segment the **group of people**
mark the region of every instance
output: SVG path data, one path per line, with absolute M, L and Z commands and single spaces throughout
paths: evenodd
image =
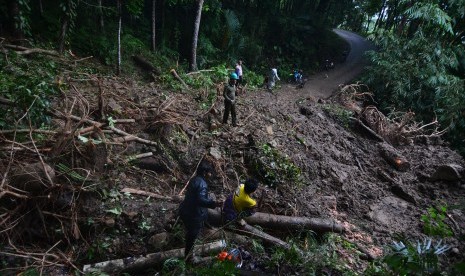
M 222 207 L 222 218 L 224 226 L 233 223 L 238 219 L 252 215 L 259 204 L 251 196 L 257 189 L 260 183 L 255 179 L 249 179 L 242 184 L 231 194 L 227 198 L 224 202 L 213 200 L 208 195 L 208 186 L 207 182 L 211 177 L 214 171 L 213 167 L 207 160 L 202 160 L 196 171 L 196 176 L 189 181 L 184 199 L 180 205 L 179 210 L 179 214 L 180 218 L 184 224 L 186 230 L 185 237 L 185 257 L 187 262 L 194 263 L 200 262 L 194 255 L 193 249 L 196 240 L 204 227 L 208 217 L 208 213 L 207 208 L 213 209 L 218 207 Z
M 229 116 L 231 113 L 232 124 L 235 128 L 237 126 L 236 111 L 235 106 L 237 91 L 243 84 L 243 77 L 242 60 L 238 60 L 236 64 L 234 72 L 230 73 L 228 84 L 224 88 L 223 92 L 224 100 L 224 111 L 222 123 L 227 124 Z M 271 92 L 277 81 L 281 80 L 278 75 L 277 68 L 273 66 L 271 67 L 269 75 L 265 77 L 264 83 L 267 89 L 267 90 Z

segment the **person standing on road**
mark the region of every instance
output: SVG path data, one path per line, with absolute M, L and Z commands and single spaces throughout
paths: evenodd
M 194 263 L 198 262 L 197 258 L 195 258 L 193 250 L 194 244 L 196 240 L 203 228 L 204 224 L 208 217 L 207 208 L 213 209 L 222 205 L 222 202 L 217 202 L 208 197 L 208 190 L 207 179 L 210 178 L 213 172 L 213 168 L 209 162 L 202 160 L 197 169 L 195 177 L 188 183 L 187 190 L 185 197 L 179 208 L 179 215 L 184 224 L 186 230 L 185 239 L 185 257 L 187 262 Z
M 270 73 L 270 75 L 268 79 L 268 87 L 267 87 L 270 92 L 275 85 L 276 81 L 279 80 L 280 82 L 280 79 L 277 72 L 277 68 L 273 67 L 272 66 Z
M 225 106 L 223 118 L 223 124 L 227 124 L 229 113 L 231 113 L 232 120 L 232 124 L 234 127 L 237 126 L 236 117 L 235 103 L 236 99 L 236 83 L 238 79 L 238 77 L 236 73 L 231 73 L 229 82 L 228 83 L 224 88 L 223 94 L 224 98 L 224 104 Z

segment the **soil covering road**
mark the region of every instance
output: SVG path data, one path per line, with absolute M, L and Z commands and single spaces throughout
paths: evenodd
M 106 143 L 90 146 L 81 140 L 66 146 L 81 149 L 71 157 L 82 156 L 73 164 L 89 169 L 90 175 L 77 186 L 62 188 L 59 197 L 38 198 L 35 206 L 41 206 L 48 223 L 44 227 L 35 208 L 22 218 L 21 233 L 38 247 L 49 248 L 58 240 L 66 240 L 75 246 L 66 254 L 77 265 L 183 247 L 182 226 L 176 222 L 177 202 L 161 197 L 177 197 L 204 156 L 212 161 L 217 173 L 210 185 L 210 191 L 216 198 L 223 199 L 248 177 L 255 176 L 268 184 L 261 212 L 284 215 L 333 219 L 346 226 L 346 232 L 340 235 L 342 240 L 356 244 L 372 257 L 381 257 L 397 233 L 412 241 L 421 240 L 425 237 L 421 217 L 430 207 L 448 203 L 446 222 L 458 237 L 463 236 L 465 227 L 465 200 L 464 159 L 439 139 L 412 139 L 395 145 L 395 150 L 409 162 L 409 168 L 400 170 L 382 155 L 387 144 L 358 126 L 349 117 L 356 117 L 359 102 L 342 97 L 338 88 L 340 84 L 347 84 L 362 71 L 364 64 L 361 54 L 371 46 L 359 36 L 342 30 L 336 30 L 352 47 L 345 63 L 336 63 L 335 69 L 312 76 L 302 90 L 282 83 L 271 93 L 263 89 L 249 90 L 240 96 L 237 103 L 238 127 L 220 124 L 223 111 L 223 97 L 218 96 L 212 106 L 202 106 L 209 90 L 192 94 L 169 92 L 155 83 L 146 84 L 127 79 L 109 78 L 70 81 L 76 87 L 72 95 L 55 103 L 57 109 L 76 103 L 73 114 L 79 117 L 90 115 L 79 110 L 84 102 L 96 121 L 99 97 L 104 97 L 105 112 L 119 119 L 135 119 L 135 123 L 116 124 L 116 128 L 157 144 L 130 142 L 133 137 L 118 140 L 115 131 L 108 127 L 93 135 L 94 140 L 106 134 Z M 270 266 L 272 250 L 267 248 L 262 254 L 249 242 L 241 247 L 250 254 L 242 269 L 262 273 L 287 275 L 299 273 L 295 265 Z M 336 259 L 345 263 L 344 269 L 361 272 L 369 265 L 353 247 L 344 247 L 339 239 L 340 246 L 335 249 Z M 451 263 L 464 256 L 465 248 L 463 241 L 448 237 L 444 242 L 453 248 L 447 254 L 446 261 Z M 299 238 L 299 234 L 289 234 L 284 230 L 268 232 L 283 239 Z M 152 152 L 152 157 L 134 158 L 136 154 Z M 65 119 L 55 121 L 55 129 L 65 125 Z M 437 172 L 442 167 L 453 168 L 457 174 L 446 170 Z M 322 274 L 327 264 L 322 261 L 319 267 Z M 47 245 L 40 237 L 56 241 Z M 64 173 L 57 182 L 66 183 Z M 338 276 L 333 266 L 329 271 Z M 84 170 L 75 170 L 83 176 Z

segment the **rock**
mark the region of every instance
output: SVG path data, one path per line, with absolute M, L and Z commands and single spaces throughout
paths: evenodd
M 163 232 L 154 235 L 150 237 L 148 243 L 152 246 L 157 249 L 160 249 L 167 245 L 169 240 L 169 235 L 167 232 Z
M 138 213 L 134 211 L 129 211 L 131 212 L 123 212 L 124 215 L 128 217 L 129 220 L 133 221 L 135 217 L 136 218 L 138 215 Z
M 451 252 L 457 255 L 459 255 L 460 252 L 458 248 L 454 247 L 454 249 L 453 247 L 451 251 L 453 251 Z
M 269 145 L 274 148 L 278 147 L 278 142 L 275 140 L 273 140 L 269 142 Z
M 267 125 L 266 130 L 269 135 L 273 135 L 273 131 L 272 126 L 268 126 Z
M 43 191 L 50 187 L 51 185 L 45 173 L 45 170 L 50 177 L 54 182 L 55 176 L 55 172 L 53 168 L 47 164 L 42 165 L 42 163 L 38 162 L 36 163 L 28 164 L 24 166 L 20 166 L 16 167 L 11 171 L 10 176 L 10 185 L 16 188 L 27 192 L 31 192 L 35 193 L 38 192 Z
M 221 160 L 222 159 L 222 155 L 220 149 L 216 147 L 211 147 L 209 152 L 211 156 L 217 160 Z
M 118 114 L 121 114 L 122 112 L 122 107 L 112 98 L 111 97 L 108 103 L 108 107 L 110 107 L 112 111 L 113 111 Z
M 107 217 L 104 222 L 107 227 L 113 228 L 115 225 L 115 219 L 111 218 L 112 217 Z
M 333 195 L 329 195 L 331 196 L 322 196 L 322 198 L 321 198 L 325 207 L 330 210 L 336 210 L 337 208 L 337 200 L 335 196 Z
M 449 164 L 445 165 L 442 165 L 438 167 L 431 177 L 432 181 L 433 180 L 457 181 L 463 178 L 461 174 L 465 170 L 462 166 L 454 164 Z

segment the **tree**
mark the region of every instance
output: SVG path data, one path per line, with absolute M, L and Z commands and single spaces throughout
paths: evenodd
M 204 0 L 196 0 L 196 14 L 194 23 L 194 27 L 192 39 L 191 56 L 189 67 L 189 71 L 196 71 L 197 69 L 197 51 L 198 37 L 201 19 L 202 11 Z
M 121 39 L 122 19 L 122 0 L 117 0 L 118 20 L 118 24 L 117 43 L 117 75 L 120 75 L 121 73 Z
M 152 51 L 155 52 L 156 48 L 156 0 L 152 0 L 152 10 L 151 23 L 152 21 L 151 28 L 151 37 Z

